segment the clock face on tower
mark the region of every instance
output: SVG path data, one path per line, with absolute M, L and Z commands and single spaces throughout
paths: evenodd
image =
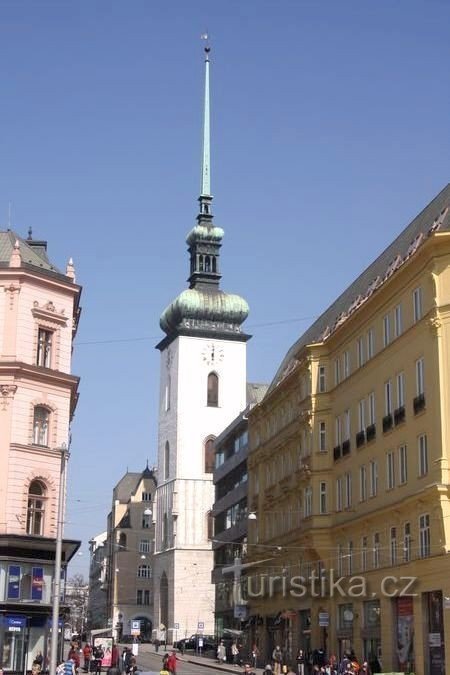
M 213 366 L 218 364 L 223 361 L 224 357 L 224 351 L 222 347 L 218 347 L 212 343 L 208 343 L 204 348 L 202 352 L 202 357 L 204 362 L 209 366 Z

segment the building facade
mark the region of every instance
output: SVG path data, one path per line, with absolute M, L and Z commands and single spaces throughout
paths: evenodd
M 220 250 L 224 231 L 214 224 L 211 207 L 209 144 L 209 47 L 206 57 L 204 144 L 200 209 L 196 224 L 187 237 L 190 260 L 189 288 L 181 293 L 162 314 L 160 325 L 166 336 L 157 346 L 161 353 L 158 452 L 158 474 L 154 595 L 157 624 L 170 640 L 203 630 L 206 634 L 214 632 L 214 587 L 211 582 L 213 558 L 208 532 L 208 524 L 214 497 L 212 474 L 214 466 L 214 439 L 246 406 L 246 342 L 249 337 L 242 332 L 241 325 L 249 313 L 247 303 L 239 296 L 226 293 L 220 289 Z
M 152 590 L 154 565 L 153 560 L 155 533 L 153 519 L 153 513 L 156 488 L 156 477 L 154 471 L 147 466 L 142 473 L 127 472 L 113 489 L 112 510 L 108 516 L 107 557 L 106 577 L 104 585 L 107 595 L 107 615 L 114 637 L 118 642 L 125 635 L 131 635 L 132 621 L 140 621 L 141 638 L 151 638 L 154 621 L 153 588 Z
M 90 557 L 89 576 L 89 587 L 87 613 L 87 630 L 91 630 L 105 628 L 108 626 L 108 617 L 106 599 L 106 586 L 107 564 L 108 559 L 107 552 L 107 533 L 106 531 L 93 537 L 89 542 Z
M 446 672 L 450 651 L 450 583 L 448 573 L 450 544 L 449 439 L 450 275 L 450 186 L 446 187 L 351 285 L 289 350 L 262 404 L 250 412 L 250 506 L 258 515 L 249 532 L 249 549 L 254 560 L 267 558 L 267 545 L 276 544 L 268 561 L 261 563 L 253 581 L 257 584 L 265 573 L 267 585 L 260 597 L 250 598 L 251 612 L 263 619 L 252 629 L 265 654 L 278 642 L 291 658 L 299 646 L 309 651 L 320 648 L 339 656 L 352 648 L 358 657 L 381 663 L 384 671 L 420 672 L 429 675 Z
M 215 636 L 222 636 L 225 629 L 240 630 L 247 619 L 246 597 L 242 598 L 243 602 L 239 605 L 236 585 L 235 570 L 222 572 L 239 561 L 245 560 L 247 551 L 248 483 L 247 459 L 248 453 L 248 413 L 255 404 L 261 401 L 267 389 L 267 385 L 247 383 L 247 406 L 215 440 L 215 467 L 213 475 L 213 481 L 215 488 L 215 499 L 212 510 L 214 521 L 214 530 L 212 540 L 212 545 L 214 556 L 214 568 L 212 574 L 212 580 L 215 585 Z
M 75 410 L 78 394 L 78 378 L 71 374 L 72 343 L 78 325 L 81 288 L 76 284 L 73 264 L 70 260 L 64 274 L 48 259 L 46 242 L 33 240 L 31 233 L 26 241 L 11 231 L 0 232 L 0 413 L 0 649 L 2 670 L 21 673 L 30 668 L 34 656 L 40 650 L 46 659 L 49 653 L 52 593 L 55 559 L 57 518 L 62 456 L 69 446 L 69 425 Z M 62 561 L 63 572 L 81 542 L 65 540 L 63 544 Z

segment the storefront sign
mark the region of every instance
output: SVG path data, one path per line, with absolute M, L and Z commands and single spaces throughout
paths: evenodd
M 31 599 L 34 600 L 41 601 L 43 594 L 43 567 L 32 567 L 32 578 Z
M 21 567 L 16 565 L 9 565 L 8 570 L 8 599 L 20 599 L 20 587 Z
M 138 620 L 133 620 L 131 623 L 131 635 L 139 636 L 141 633 L 140 626 L 141 628 L 141 622 Z
M 329 613 L 327 612 L 320 612 L 319 615 L 319 626 L 322 627 L 328 627 L 329 625 Z
M 6 626 L 8 632 L 19 632 L 26 627 L 26 617 L 18 616 L 6 616 Z
M 428 643 L 430 647 L 441 647 L 441 634 L 439 633 L 429 633 L 428 638 Z
M 248 613 L 248 609 L 246 605 L 235 605 L 234 608 L 234 618 L 243 621 L 247 620 Z

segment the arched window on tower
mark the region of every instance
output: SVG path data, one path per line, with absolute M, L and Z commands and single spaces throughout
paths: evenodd
M 218 375 L 212 371 L 208 376 L 207 383 L 207 407 L 218 407 L 219 381 Z
M 169 547 L 169 528 L 168 517 L 167 513 L 163 513 L 162 528 L 162 549 L 165 550 Z
M 50 414 L 48 409 L 43 406 L 37 406 L 34 408 L 33 421 L 33 444 L 43 446 L 48 446 L 49 434 L 49 426 Z
M 217 272 L 217 265 L 216 258 L 214 255 L 212 258 L 212 272 L 215 273 Z
M 170 409 L 171 389 L 171 377 L 168 373 L 167 377 L 165 389 L 165 411 L 171 410 Z
M 208 540 L 209 540 L 213 539 L 214 535 L 214 518 L 211 511 L 208 511 L 206 515 L 207 536 Z
M 123 551 L 126 550 L 127 546 L 127 537 L 125 533 L 121 532 L 119 536 L 118 545 L 119 551 Z
M 33 480 L 29 486 L 28 495 L 27 524 L 27 534 L 34 535 L 43 535 L 46 492 L 46 488 L 43 482 L 39 480 Z
M 164 455 L 164 478 L 167 479 L 169 478 L 170 468 L 170 448 L 169 443 L 167 440 L 165 444 Z
M 199 271 L 202 272 L 204 268 L 204 260 L 203 255 L 200 255 L 199 258 Z
M 215 450 L 214 443 L 215 437 L 209 437 L 204 444 L 204 469 L 205 473 L 213 473 L 215 466 Z
M 211 270 L 210 256 L 205 256 L 205 272 L 210 272 Z

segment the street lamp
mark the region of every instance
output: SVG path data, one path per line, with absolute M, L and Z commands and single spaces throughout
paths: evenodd
M 152 511 L 148 506 L 144 511 L 144 515 L 146 516 L 150 516 L 152 515 Z
M 250 512 L 248 515 L 248 520 L 253 520 L 253 521 L 257 520 L 257 516 L 255 512 Z
M 61 588 L 61 565 L 64 511 L 65 501 L 66 475 L 66 465 L 69 455 L 67 446 L 64 442 L 60 448 L 55 449 L 61 454 L 60 471 L 60 476 L 58 502 L 57 527 L 56 539 L 55 564 L 53 591 L 52 614 L 52 632 L 49 671 L 52 674 L 56 673 L 59 624 L 59 615 Z

